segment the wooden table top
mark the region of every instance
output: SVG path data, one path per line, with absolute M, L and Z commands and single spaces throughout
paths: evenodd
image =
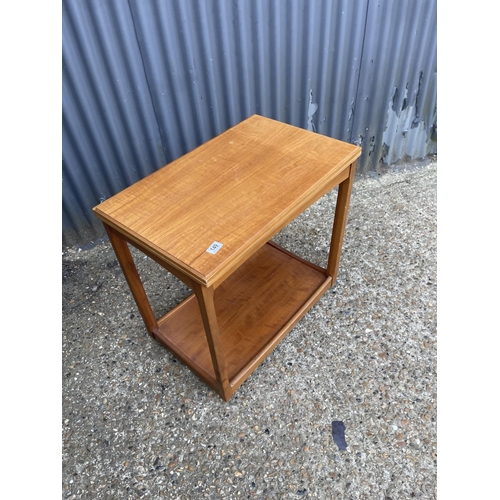
M 336 185 L 339 178 L 361 154 L 360 147 L 257 115 L 253 115 L 225 132 L 139 181 L 95 207 L 94 211 L 101 220 L 201 284 L 208 286 L 219 283 L 224 279 L 290 221 Z M 222 244 L 218 249 L 207 251 L 215 242 Z

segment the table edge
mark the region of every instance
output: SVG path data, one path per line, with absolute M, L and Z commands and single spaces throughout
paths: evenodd
M 324 177 L 315 184 L 295 203 L 290 205 L 266 226 L 234 253 L 210 273 L 206 275 L 201 273 L 189 265 L 183 262 L 123 225 L 105 213 L 99 210 L 99 204 L 91 209 L 99 219 L 132 241 L 138 248 L 143 247 L 160 259 L 195 281 L 206 287 L 217 286 L 227 277 L 247 258 L 296 217 L 315 202 L 322 196 L 342 182 L 344 179 L 337 182 L 324 192 L 322 191 L 333 182 L 361 156 L 362 150 L 359 146 L 352 145 L 356 147 L 351 155 L 345 158 L 333 175 Z M 306 201 L 304 207 L 304 198 Z

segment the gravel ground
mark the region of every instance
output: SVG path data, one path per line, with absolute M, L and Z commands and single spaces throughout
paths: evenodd
M 379 176 L 357 178 L 354 185 L 337 283 L 327 292 L 252 375 L 230 401 L 226 403 L 148 335 L 108 241 L 63 250 L 62 427 L 62 499 L 133 499 L 137 498 L 208 499 L 266 498 L 377 499 L 436 499 L 436 364 L 436 267 L 436 192 L 437 162 L 428 161 L 418 165 L 406 165 Z M 324 196 L 274 238 L 277 242 L 304 258 L 325 266 L 336 198 L 336 191 Z M 150 259 L 132 251 L 157 317 L 163 314 L 189 294 L 189 290 Z M 332 438 L 331 424 L 334 420 L 344 421 L 347 450 L 340 450 Z

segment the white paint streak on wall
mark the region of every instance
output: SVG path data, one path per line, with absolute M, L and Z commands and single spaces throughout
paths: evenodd
M 313 96 L 312 89 L 310 89 L 309 94 L 308 116 L 307 123 L 307 130 L 312 131 L 316 131 L 314 125 L 312 121 L 314 115 L 318 108 L 318 104 L 313 102 Z
M 417 127 L 412 125 L 416 117 L 416 106 L 408 106 L 401 110 L 399 114 L 393 109 L 393 104 L 392 100 L 388 107 L 386 127 L 383 134 L 382 143 L 392 145 L 387 154 L 383 158 L 384 164 L 391 164 L 407 156 L 413 158 L 424 158 L 427 154 L 427 133 L 424 121 L 420 120 Z

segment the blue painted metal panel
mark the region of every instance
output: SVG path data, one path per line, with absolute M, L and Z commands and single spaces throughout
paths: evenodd
M 436 153 L 437 105 L 436 79 L 437 75 L 436 22 L 436 0 L 393 0 L 375 1 L 371 0 L 368 9 L 363 52 L 363 61 L 356 100 L 354 124 L 350 141 L 363 146 L 363 156 L 358 160 L 363 171 L 378 171 L 382 165 L 392 164 L 399 160 L 422 158 L 429 154 Z
M 89 237 L 102 230 L 100 222 L 96 219 L 91 210 L 99 201 L 112 195 L 160 167 L 166 163 L 162 143 L 131 15 L 127 2 L 87 0 L 83 1 L 68 1 L 63 3 L 63 101 L 62 105 L 63 123 L 63 233 L 66 239 Z
M 92 206 L 255 113 L 336 138 L 361 144 L 366 149 L 358 165 L 359 171 L 378 170 L 380 163 L 420 157 L 436 151 L 435 135 L 436 121 L 436 0 L 428 0 L 181 0 L 66 0 L 63 7 L 63 241 L 86 240 L 103 230 L 91 211 Z
M 218 0 L 208 0 L 203 2 L 134 2 L 131 6 L 155 108 L 158 114 L 162 136 L 167 142 L 166 150 L 169 161 L 187 152 L 254 113 L 266 116 L 304 128 L 309 126 L 318 132 L 345 139 L 349 136 L 349 113 L 343 113 L 346 101 L 353 105 L 361 60 L 362 34 L 365 21 L 367 0 L 354 3 L 350 1 L 328 2 L 318 0 L 222 2 Z M 310 98 L 317 107 L 317 116 L 309 116 Z M 361 35 L 350 40 L 350 34 L 355 32 Z

